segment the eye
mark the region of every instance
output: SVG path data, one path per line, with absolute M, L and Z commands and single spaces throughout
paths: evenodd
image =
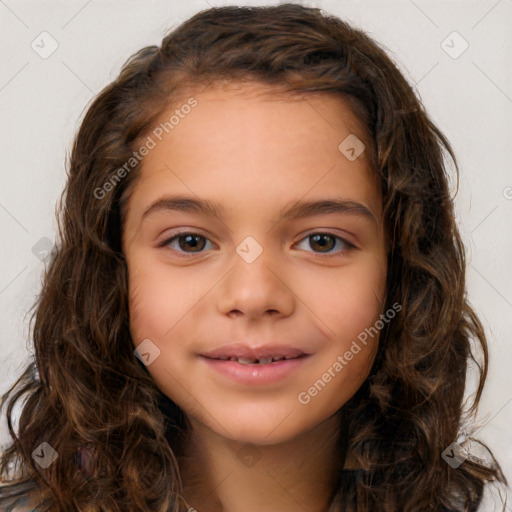
M 201 250 L 205 247 L 206 243 L 209 239 L 197 233 L 188 232 L 175 233 L 171 238 L 169 238 L 163 241 L 159 246 L 163 247 L 167 246 L 178 252 L 183 252 L 191 254 L 205 252 Z
M 328 257 L 334 256 L 357 248 L 355 245 L 342 238 L 331 233 L 321 232 L 311 233 L 300 241 L 298 245 L 308 240 L 310 247 L 318 249 L 318 252 L 314 251 L 318 254 L 324 254 Z M 332 251 L 338 244 L 338 251 Z M 329 254 L 333 252 L 335 254 Z
M 309 241 L 309 246 L 313 248 L 315 253 L 324 255 L 327 257 L 335 256 L 353 249 L 357 249 L 355 245 L 340 237 L 331 233 L 323 232 L 311 233 L 295 245 L 298 246 L 306 241 Z M 159 244 L 159 247 L 169 247 L 174 251 L 179 253 L 192 254 L 204 252 L 205 247 L 209 242 L 213 247 L 213 243 L 206 237 L 197 233 L 191 232 L 181 232 L 174 234 Z M 338 250 L 334 252 L 335 247 L 338 246 Z

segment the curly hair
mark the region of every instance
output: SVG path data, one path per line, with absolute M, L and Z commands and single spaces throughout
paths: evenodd
M 330 511 L 477 511 L 486 485 L 490 482 L 507 484 L 501 468 L 489 450 L 490 464 L 469 456 L 456 470 L 444 461 L 441 452 L 458 438 L 465 413 L 475 416 L 488 370 L 488 350 L 484 329 L 466 297 L 464 247 L 455 222 L 453 201 L 449 191 L 448 156 L 454 165 L 458 181 L 459 171 L 450 143 L 429 118 L 416 94 L 384 50 L 362 31 L 323 11 L 294 4 L 274 6 L 212 8 L 198 13 L 166 35 L 160 46 L 144 47 L 126 62 L 116 80 L 105 88 L 90 105 L 74 141 L 67 168 L 67 182 L 58 206 L 58 239 L 45 272 L 41 291 L 31 316 L 35 357 L 2 399 L 12 443 L 4 450 L 0 465 L 0 506 L 37 490 L 39 511 L 186 511 L 178 462 L 181 441 L 188 428 L 185 416 L 157 387 L 145 367 L 135 356 L 129 325 L 127 266 L 121 244 L 124 206 L 138 175 L 139 163 L 119 181 L 117 172 L 133 155 L 134 149 L 162 113 L 186 87 L 206 87 L 214 81 L 252 80 L 300 93 L 328 93 L 349 102 L 369 134 L 371 163 L 381 185 L 385 231 L 389 245 L 386 306 L 399 302 L 403 311 L 383 329 L 375 363 L 365 383 L 340 411 L 345 431 L 340 443 L 358 467 L 340 472 Z M 469 360 L 478 365 L 478 385 L 471 408 L 465 411 L 464 396 Z M 30 455 L 45 441 L 59 454 L 55 462 L 43 470 Z M 91 447 L 94 469 L 77 471 L 77 456 L 85 446 Z M 24 400 L 16 434 L 12 418 L 15 405 Z M 105 182 L 117 183 L 105 192 Z

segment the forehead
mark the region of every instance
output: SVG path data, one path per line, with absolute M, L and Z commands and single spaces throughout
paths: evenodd
M 332 130 L 338 130 L 348 127 L 352 132 L 357 133 L 369 145 L 371 141 L 366 127 L 361 117 L 362 109 L 355 98 L 346 95 L 317 91 L 298 91 L 283 83 L 266 83 L 258 80 L 219 80 L 210 82 L 206 84 L 192 84 L 180 88 L 179 96 L 175 98 L 171 111 L 192 97 L 196 98 L 204 108 L 203 113 L 208 107 L 212 109 L 229 102 L 240 107 L 252 105 L 256 105 L 262 114 L 267 114 L 275 105 L 290 110 L 302 111 L 304 122 L 308 120 L 307 113 L 314 114 L 318 117 L 317 121 L 325 124 Z M 164 112 L 160 120 L 165 121 L 168 117 L 168 112 Z
M 143 160 L 140 167 L 138 194 L 151 195 L 164 181 L 182 188 L 184 192 L 210 197 L 210 192 L 236 192 L 237 185 L 246 185 L 246 193 L 272 195 L 272 189 L 289 192 L 291 196 L 302 194 L 320 180 L 318 187 L 348 189 L 348 193 L 363 189 L 363 195 L 376 196 L 377 180 L 370 168 L 367 155 L 372 144 L 366 136 L 365 128 L 349 103 L 337 95 L 321 93 L 300 93 L 285 89 L 281 86 L 249 82 L 228 82 L 185 88 L 154 124 L 166 123 L 174 112 L 193 98 L 198 104 L 186 115 L 180 116 L 179 123 L 163 137 Z M 348 136 L 354 134 L 363 141 L 367 149 L 355 162 L 349 162 L 340 152 L 338 145 Z M 232 185 L 231 189 L 224 188 L 228 184 Z

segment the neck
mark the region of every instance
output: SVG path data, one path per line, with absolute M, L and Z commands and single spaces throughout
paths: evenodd
M 323 512 L 327 509 L 336 484 L 338 473 L 343 465 L 343 458 L 338 449 L 339 427 L 339 417 L 333 416 L 312 430 L 288 441 L 272 445 L 250 445 L 224 438 L 206 427 L 192 422 L 191 433 L 185 447 L 186 456 L 179 457 L 186 501 L 191 507 L 199 512 L 237 512 L 244 510 L 263 512 L 295 512 L 300 509 L 309 512 Z

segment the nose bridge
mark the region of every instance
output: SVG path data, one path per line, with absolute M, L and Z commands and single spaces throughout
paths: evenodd
M 269 311 L 278 312 L 284 315 L 289 314 L 293 308 L 293 295 L 286 283 L 286 279 L 282 272 L 282 267 L 276 258 L 274 250 L 261 244 L 252 236 L 247 236 L 236 248 L 236 253 L 233 258 L 233 269 L 227 274 L 221 293 L 220 306 L 224 314 L 234 311 L 250 316 L 262 315 Z

